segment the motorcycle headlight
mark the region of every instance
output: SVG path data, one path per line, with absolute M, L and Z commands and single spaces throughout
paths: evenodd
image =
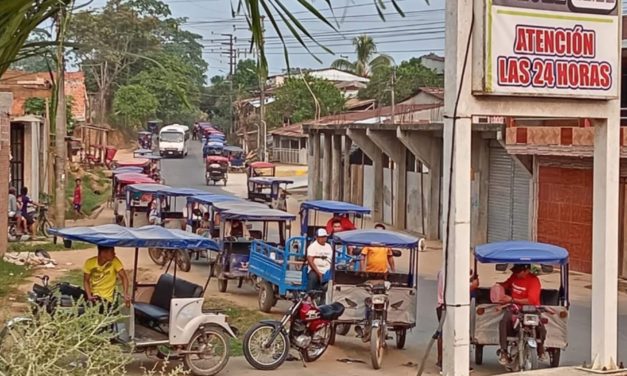
M 538 326 L 540 321 L 539 315 L 533 314 L 526 314 L 524 315 L 523 324 L 525 325 L 534 326 Z
M 373 296 L 372 297 L 372 303 L 375 304 L 383 304 L 386 302 L 386 298 L 388 298 L 384 295 L 375 295 Z

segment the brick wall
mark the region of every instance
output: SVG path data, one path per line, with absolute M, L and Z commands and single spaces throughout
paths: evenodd
M 540 166 L 538 180 L 539 187 L 538 198 L 537 241 L 563 246 L 570 252 L 570 262 L 572 270 L 590 273 L 592 269 L 592 190 L 593 178 L 591 169 L 566 168 L 562 167 Z

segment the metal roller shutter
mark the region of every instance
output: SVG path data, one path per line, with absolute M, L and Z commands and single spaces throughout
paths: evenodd
M 508 240 L 529 240 L 529 193 L 531 176 L 524 168 L 514 161 L 510 155 L 497 143 L 493 143 L 490 148 L 490 164 L 488 198 L 488 241 L 492 242 Z

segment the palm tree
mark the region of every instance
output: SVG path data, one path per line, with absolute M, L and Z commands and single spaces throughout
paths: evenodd
M 331 65 L 331 67 L 348 71 L 363 77 L 368 77 L 372 71 L 381 66 L 389 66 L 393 61 L 390 56 L 383 54 L 376 55 L 376 46 L 372 38 L 366 34 L 353 38 L 353 44 L 355 47 L 357 58 L 356 62 L 351 62 L 345 59 L 336 59 Z
M 33 43 L 29 46 L 24 45 L 30 33 L 40 24 L 46 20 L 54 16 L 60 9 L 68 4 L 69 0 L 12 0 L 10 1 L 0 1 L 0 76 L 7 70 L 11 63 L 15 61 L 19 55 L 25 56 L 36 53 L 38 48 L 45 47 L 46 43 Z M 22 47 L 31 47 L 23 51 Z

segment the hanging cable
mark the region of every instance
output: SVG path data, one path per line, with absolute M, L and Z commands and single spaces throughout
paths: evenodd
M 446 318 L 448 305 L 446 299 L 448 268 L 448 259 L 450 247 L 450 241 L 448 241 L 450 234 L 450 223 L 453 179 L 452 178 L 454 162 L 453 164 L 456 136 L 455 130 L 456 124 L 458 107 L 461 96 L 468 59 L 471 44 L 475 18 L 473 12 L 466 46 L 462 68 L 460 81 L 454 107 L 452 121 L 452 131 L 448 188 L 448 196 L 447 200 L 448 204 L 446 215 L 446 243 L 444 249 L 444 275 L 440 278 L 444 278 L 443 283 L 443 304 L 444 308 L 435 333 L 430 340 L 417 371 L 417 376 L 421 376 L 424 371 L 426 361 L 435 341 L 442 335 L 442 329 Z

